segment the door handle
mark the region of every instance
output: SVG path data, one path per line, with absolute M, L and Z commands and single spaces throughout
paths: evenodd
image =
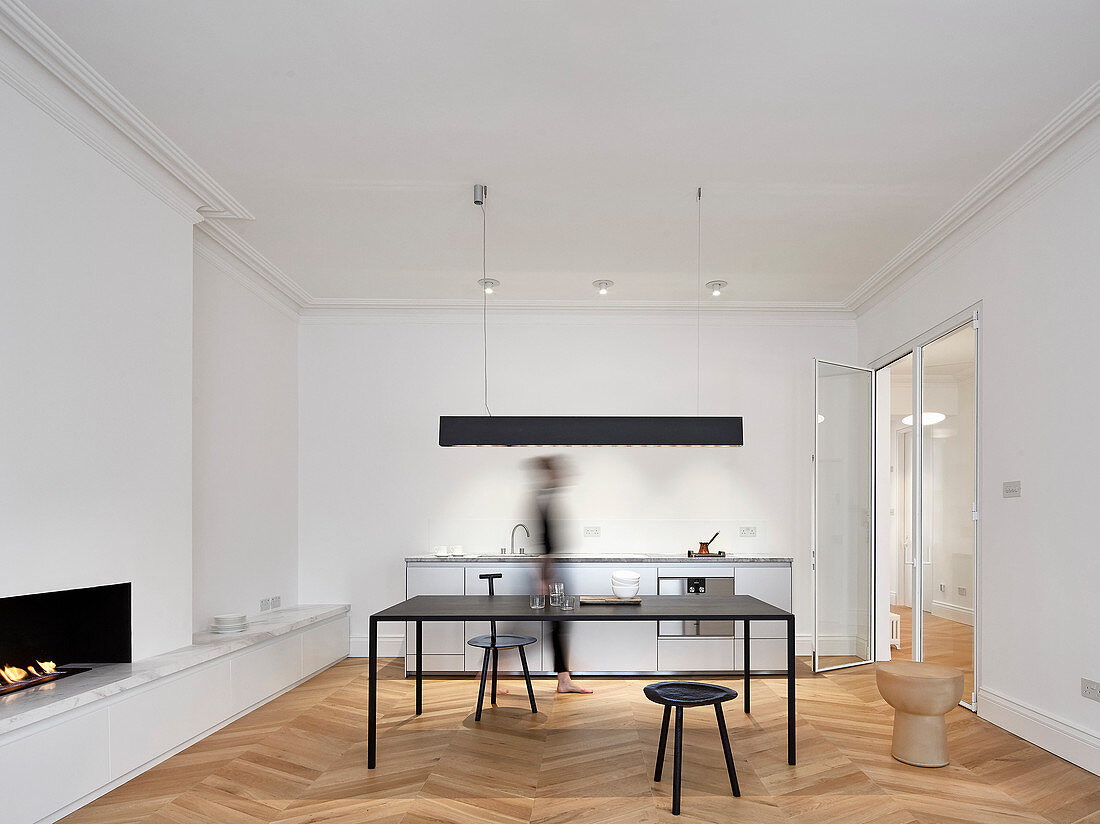
M 915 566 L 915 561 L 912 554 L 910 539 L 906 538 L 903 544 L 904 552 L 904 562 L 906 565 Z

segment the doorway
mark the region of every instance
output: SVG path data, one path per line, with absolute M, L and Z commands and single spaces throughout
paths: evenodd
M 880 427 L 888 425 L 890 450 L 890 499 L 878 503 L 879 516 L 889 518 L 890 544 L 878 556 L 889 563 L 889 601 L 892 658 L 948 664 L 964 671 L 963 706 L 975 708 L 977 541 L 977 455 L 978 319 L 977 314 L 930 334 L 875 371 L 881 389 L 880 398 L 889 400 L 878 409 Z

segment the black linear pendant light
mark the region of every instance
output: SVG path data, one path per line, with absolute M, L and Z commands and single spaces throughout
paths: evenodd
M 492 416 L 488 406 L 487 376 L 486 296 L 498 282 L 488 280 L 485 262 L 485 234 L 484 203 L 488 188 L 479 184 L 474 187 L 474 203 L 483 210 L 483 274 L 479 283 L 483 288 L 483 333 L 484 385 L 486 416 L 440 416 L 439 445 L 445 447 L 470 446 L 743 446 L 743 418 L 737 416 Z M 701 277 L 701 210 L 700 206 L 699 273 Z M 700 380 L 697 361 L 697 413 Z M 701 188 L 696 198 L 701 201 Z

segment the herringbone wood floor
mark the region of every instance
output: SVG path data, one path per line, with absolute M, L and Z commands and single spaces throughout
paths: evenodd
M 651 781 L 662 709 L 643 698 L 640 687 L 650 679 L 590 679 L 595 696 L 556 696 L 551 680 L 536 681 L 539 715 L 528 712 L 521 682 L 477 723 L 472 720 L 477 684 L 470 679 L 428 680 L 425 686 L 425 715 L 412 716 L 413 682 L 402 677 L 400 660 L 387 665 L 378 689 L 381 709 L 378 770 L 366 770 L 365 725 L 366 674 L 362 660 L 350 658 L 64 819 L 67 824 L 252 824 L 256 822 L 358 824 L 566 822 L 700 822 L 940 824 L 970 822 L 1029 824 L 1100 824 L 1100 779 L 959 709 L 948 715 L 952 765 L 931 771 L 900 764 L 889 756 L 892 711 L 879 697 L 870 666 L 819 676 L 800 672 L 798 712 L 799 764 L 790 768 L 785 761 L 785 680 L 754 680 L 752 716 L 745 716 L 737 700 L 726 710 L 743 797 L 731 798 L 712 711 L 686 711 L 683 815 L 670 816 L 670 763 L 659 786 Z

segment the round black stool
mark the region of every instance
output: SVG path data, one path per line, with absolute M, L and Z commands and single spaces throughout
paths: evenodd
M 648 699 L 665 707 L 654 775 L 654 780 L 659 782 L 661 778 L 671 710 L 676 707 L 676 719 L 674 749 L 674 778 L 672 814 L 680 815 L 683 720 L 683 708 L 713 705 L 722 742 L 727 770 L 733 795 L 740 798 L 740 792 L 721 704 L 737 697 L 737 691 L 718 685 L 684 681 L 668 681 L 647 685 L 643 690 Z

